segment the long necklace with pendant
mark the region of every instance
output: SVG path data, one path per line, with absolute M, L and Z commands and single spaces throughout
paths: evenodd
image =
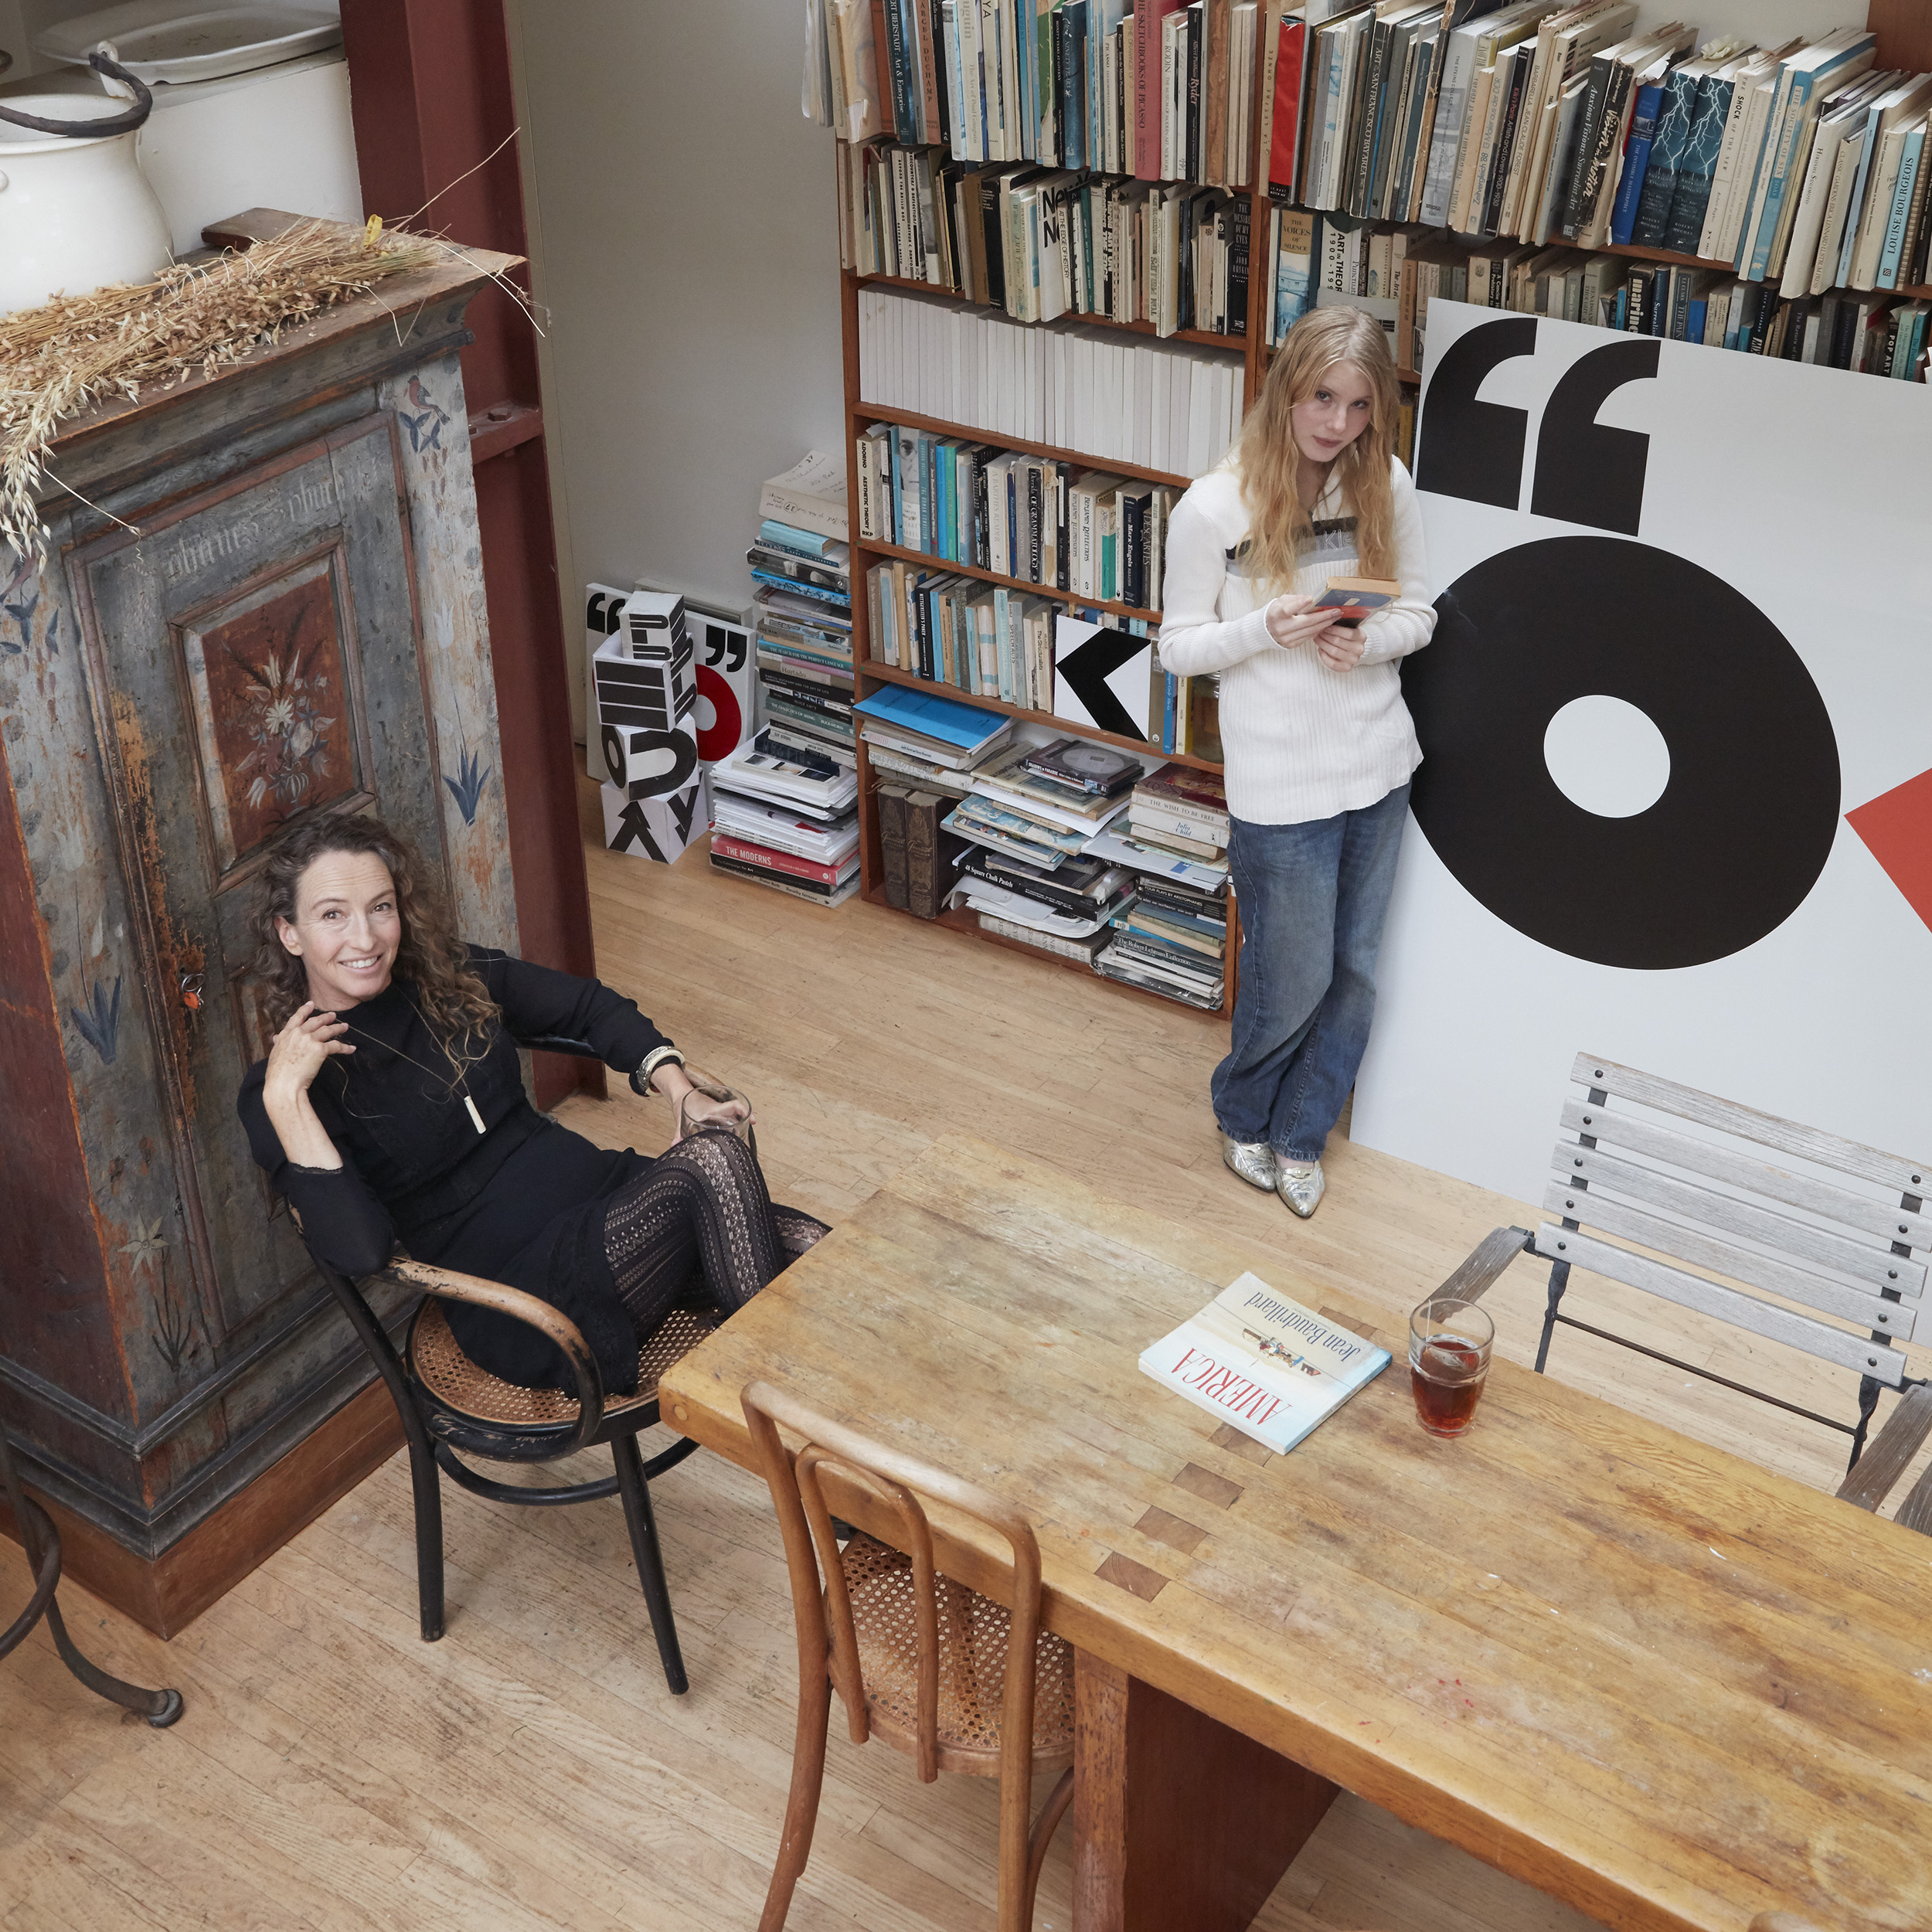
M 488 1131 L 470 1090 L 466 1074 L 445 1043 L 440 1043 L 464 1091 L 464 1104 L 478 1134 L 483 1137 Z M 433 1080 L 439 1077 L 434 1070 L 412 1056 L 346 1021 L 342 1022 L 345 1029 L 382 1048 L 429 1074 Z

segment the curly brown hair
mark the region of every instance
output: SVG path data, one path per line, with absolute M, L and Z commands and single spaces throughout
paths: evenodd
M 313 862 L 328 853 L 371 854 L 383 861 L 393 883 L 402 930 L 395 973 L 410 984 L 419 1009 L 461 1067 L 481 1056 L 499 1010 L 472 967 L 449 909 L 411 842 L 377 818 L 338 811 L 304 819 L 284 833 L 273 845 L 257 881 L 252 925 L 259 945 L 247 974 L 267 984 L 266 1002 L 271 1028 L 278 1030 L 308 996 L 307 971 L 301 957 L 286 949 L 277 930 L 277 919 L 294 922 L 301 879 Z

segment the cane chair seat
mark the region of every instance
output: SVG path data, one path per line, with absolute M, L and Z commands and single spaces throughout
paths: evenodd
M 497 1431 L 543 1434 L 574 1427 L 580 1413 L 579 1401 L 566 1390 L 521 1386 L 499 1378 L 476 1364 L 464 1352 L 449 1325 L 444 1303 L 430 1296 L 423 1300 L 412 1323 L 407 1349 L 410 1366 L 422 1389 L 447 1410 Z M 637 1393 L 607 1396 L 603 1410 L 607 1420 L 655 1401 L 660 1378 L 716 1328 L 718 1318 L 716 1310 L 678 1308 L 640 1345 Z
M 973 1775 L 997 1777 L 1010 1615 L 1006 1607 L 943 1576 L 935 1579 L 940 1648 L 937 1720 L 938 1768 Z M 840 1553 L 852 1613 L 869 1719 L 883 1740 L 916 1755 L 917 1727 L 917 1597 L 910 1557 L 860 1532 L 852 1537 Z M 1072 1764 L 1073 1751 L 1073 1651 L 1066 1640 L 1042 1629 L 1036 1638 L 1033 1752 L 1036 1773 L 1058 1772 Z

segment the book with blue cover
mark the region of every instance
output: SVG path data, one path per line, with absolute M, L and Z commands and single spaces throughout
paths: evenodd
M 1012 721 L 961 701 L 900 686 L 890 686 L 875 692 L 855 706 L 854 709 L 886 725 L 932 740 L 957 753 L 975 753 L 1010 731 Z
M 1697 104 L 1688 140 L 1681 158 L 1662 247 L 1675 253 L 1698 253 L 1734 90 L 1734 66 L 1706 77 L 1699 82 Z
M 1662 248 L 1684 158 L 1689 147 L 1701 92 L 1698 63 L 1686 63 L 1673 69 L 1662 83 L 1643 179 L 1635 196 L 1634 220 L 1621 240 Z

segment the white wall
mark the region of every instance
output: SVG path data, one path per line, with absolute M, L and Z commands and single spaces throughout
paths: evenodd
M 559 553 L 569 638 L 581 631 L 576 597 L 587 580 L 625 586 L 640 576 L 738 608 L 750 597 L 743 552 L 755 532 L 758 485 L 812 447 L 840 451 L 843 406 L 832 136 L 799 113 L 803 9 L 793 0 L 577 1 L 568 8 L 526 0 L 512 8 L 538 291 L 547 306 L 546 430 L 560 513 Z
M 569 6 L 511 0 L 532 253 L 539 294 L 551 309 L 544 374 L 567 637 L 580 628 L 576 598 L 587 580 L 625 586 L 642 576 L 736 607 L 750 596 L 743 553 L 753 529 L 757 485 L 811 447 L 841 448 L 842 400 L 831 136 L 799 114 L 803 0 L 574 0 Z M 1745 32 L 1767 43 L 1860 19 L 1862 0 L 1717 0 L 1672 6 L 1645 0 L 1639 24 L 1693 18 L 1702 36 Z M 581 730 L 580 678 L 572 694 Z

